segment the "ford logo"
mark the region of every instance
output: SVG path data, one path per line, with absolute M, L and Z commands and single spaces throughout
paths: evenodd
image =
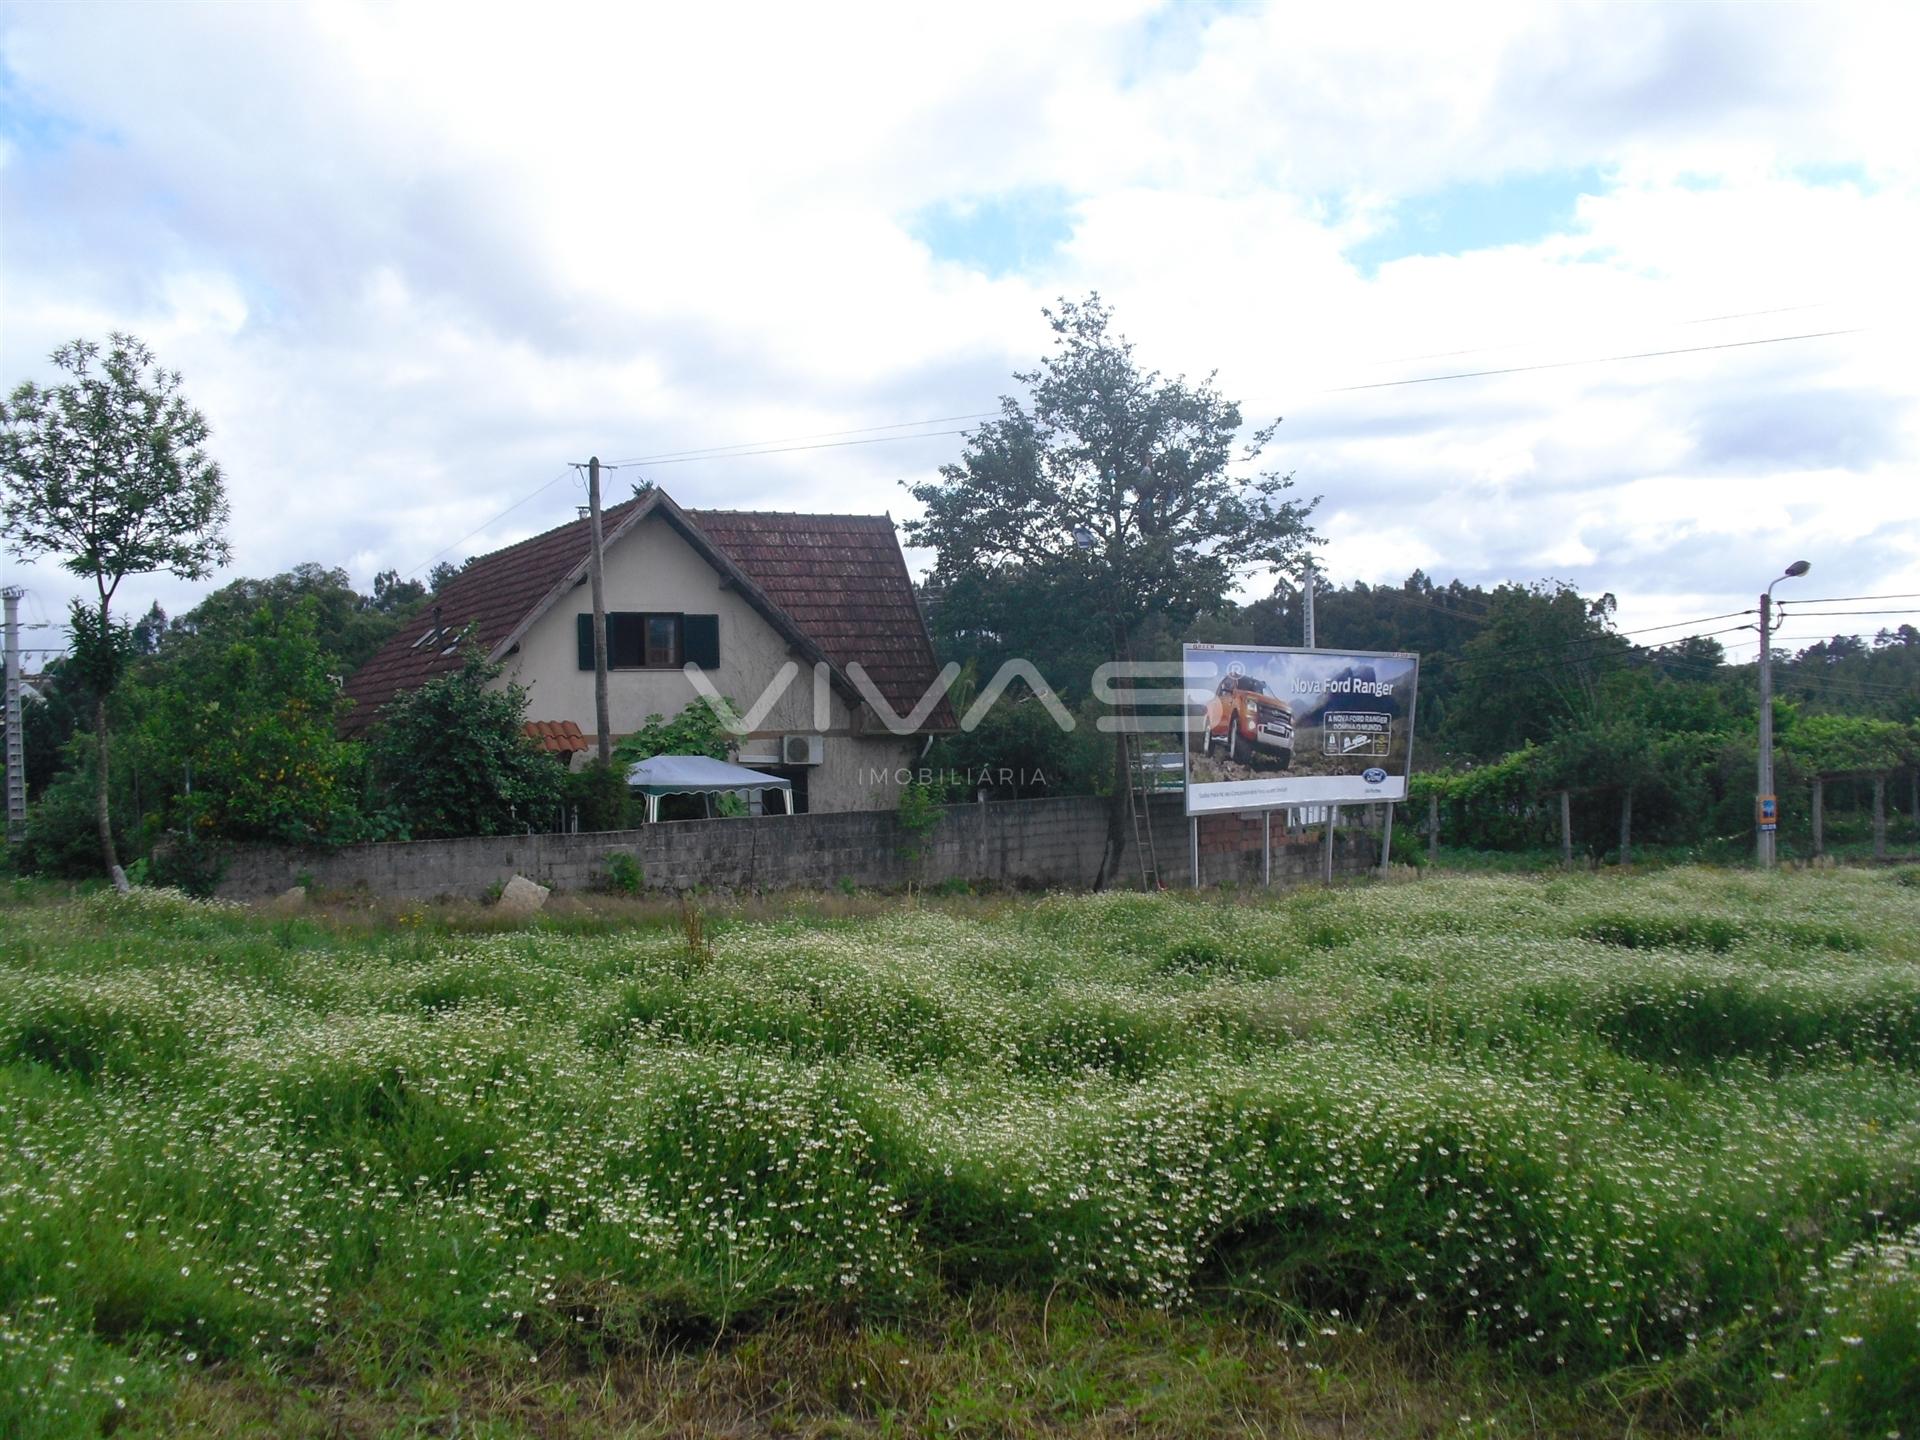
M 1371 767 L 1364 771 L 1361 778 L 1368 784 L 1375 785 L 1384 783 L 1387 778 L 1387 772 L 1381 767 Z

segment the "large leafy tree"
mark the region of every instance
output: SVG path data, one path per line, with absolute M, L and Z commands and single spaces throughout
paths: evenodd
M 311 602 L 316 639 L 335 674 L 350 674 L 375 653 L 425 598 L 425 589 L 416 582 L 401 582 L 391 570 L 375 576 L 372 596 L 358 594 L 345 570 L 305 561 L 280 574 L 265 578 L 242 577 L 206 595 L 191 611 L 168 622 L 162 653 L 172 655 L 200 640 L 225 645 L 245 634 L 254 615 L 268 609 L 286 610 Z
M 416 839 L 509 833 L 531 822 L 548 820 L 561 799 L 562 771 L 552 758 L 538 751 L 523 733 L 527 691 L 515 685 L 493 688 L 502 671 L 475 648 L 467 651 L 460 669 L 438 677 L 396 698 L 383 709 L 373 742 L 374 776 Z
M 252 614 L 241 633 L 183 648 L 166 665 L 128 684 L 143 711 L 140 739 L 147 771 L 174 781 L 164 802 L 166 817 L 198 837 L 314 844 L 356 837 L 358 784 L 364 760 L 360 745 L 337 738 L 336 721 L 344 703 L 316 634 L 319 603 L 311 597 L 290 608 L 271 603 Z
M 75 611 L 74 657 L 91 690 L 96 740 L 96 821 L 104 865 L 118 888 L 127 887 L 116 852 L 109 808 L 108 702 L 132 646 L 112 615 L 113 600 L 127 576 L 164 571 L 184 579 L 202 579 L 229 559 L 225 532 L 228 510 L 220 468 L 206 451 L 209 423 L 182 395 L 180 374 L 160 367 L 150 349 L 130 335 L 114 333 L 104 352 L 97 343 L 77 339 L 53 352 L 52 362 L 70 378 L 49 388 L 25 381 L 0 406 L 0 537 L 23 560 L 58 555 L 64 568 L 93 585 L 94 602 Z
M 1293 480 L 1274 471 L 1242 472 L 1256 461 L 1278 422 L 1254 429 L 1243 442 L 1241 409 L 1218 392 L 1211 376 L 1196 383 L 1144 369 L 1097 294 L 1047 312 L 1056 345 L 1035 370 L 1015 375 L 1029 390 L 1028 398 L 1002 397 L 999 416 L 972 433 L 960 462 L 942 467 L 939 478 L 910 488 L 925 512 L 906 526 L 910 541 L 938 551 L 932 586 L 945 597 L 944 629 L 963 633 L 968 627 L 951 609 L 956 600 L 1003 591 L 1018 593 L 1023 614 L 1048 614 L 1064 626 L 1104 632 L 1098 654 L 1123 659 L 1150 621 L 1176 636 L 1198 616 L 1223 611 L 1240 579 L 1256 569 L 1293 566 L 1307 541 L 1310 504 L 1287 498 Z M 1110 863 L 1124 833 L 1126 777 L 1122 737 L 1116 733 Z

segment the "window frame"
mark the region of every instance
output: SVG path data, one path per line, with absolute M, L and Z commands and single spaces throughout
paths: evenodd
M 683 667 L 685 651 L 685 612 L 650 611 L 646 612 L 625 612 L 607 611 L 608 671 L 677 670 Z M 647 658 L 651 648 L 650 631 L 653 621 L 670 620 L 673 626 L 671 657 L 666 663 L 649 663 Z M 633 650 L 640 658 L 639 663 L 622 663 L 615 660 L 615 636 L 616 622 L 633 626 L 636 631 Z

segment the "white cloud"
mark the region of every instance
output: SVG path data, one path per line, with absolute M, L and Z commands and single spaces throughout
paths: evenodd
M 1804 541 L 1859 587 L 1917 588 L 1911 474 L 1920 428 L 1908 265 L 1920 232 L 1911 18 L 1882 8 L 1575 7 L 1160 9 L 564 9 L 535 23 L 525 9 L 358 6 L 11 9 L 0 15 L 7 246 L 0 256 L 0 366 L 11 381 L 67 336 L 133 328 L 185 372 L 231 477 L 238 570 L 258 575 L 309 558 L 371 571 L 418 564 L 592 450 L 609 459 L 983 410 L 1048 344 L 1040 304 L 1098 287 L 1151 365 L 1219 378 L 1253 420 L 1286 415 L 1271 461 L 1326 498 L 1321 524 L 1335 576 L 1394 581 L 1412 567 L 1488 580 L 1556 574 L 1623 595 L 1643 623 L 1720 609 Z M 898 478 L 924 476 L 959 447 L 943 438 L 658 468 L 651 475 L 693 504 L 904 510 Z M 1343 253 L 1411 197 L 1527 174 L 1601 174 L 1567 230 L 1457 255 L 1404 258 L 1362 274 Z M 919 213 L 1026 191 L 1064 196 L 1071 238 L 1025 271 L 995 278 L 914 238 Z M 1863 326 L 1856 336 L 1384 389 L 1344 386 Z M 564 518 L 577 492 L 568 480 L 453 550 L 470 554 Z M 158 581 L 147 588 L 178 610 L 194 591 Z M 31 582 L 57 597 L 65 580 L 42 566 Z

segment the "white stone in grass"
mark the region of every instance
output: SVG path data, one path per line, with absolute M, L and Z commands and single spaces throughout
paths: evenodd
M 272 899 L 268 904 L 269 912 L 278 915 L 290 915 L 305 909 L 309 898 L 307 887 L 300 885 L 295 885 Z
M 530 915 L 542 909 L 550 893 L 549 887 L 542 886 L 516 874 L 504 887 L 497 903 L 499 909 L 507 913 L 517 915 Z

